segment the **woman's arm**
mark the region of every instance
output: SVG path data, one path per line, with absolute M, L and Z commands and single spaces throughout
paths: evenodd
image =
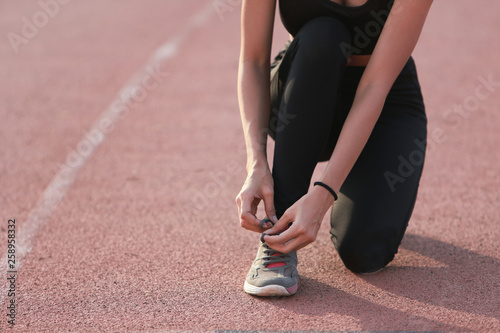
M 422 30 L 424 23 L 433 0 L 396 0 L 377 44 L 358 86 L 355 99 L 342 130 L 336 147 L 321 180 L 338 191 L 359 156 L 369 137 L 382 110 L 386 98 L 393 84 L 414 50 Z
M 389 16 L 373 53 L 358 86 L 354 101 L 329 162 L 320 180 L 338 191 L 361 153 L 380 115 L 386 98 L 393 84 L 414 50 L 433 0 L 395 0 L 394 6 Z M 269 234 L 278 233 L 284 230 L 291 221 L 295 222 L 289 229 L 278 236 L 265 236 L 266 243 L 275 250 L 286 253 L 303 247 L 315 240 L 319 226 L 324 215 L 333 201 L 329 192 L 324 188 L 317 186 L 291 207 L 274 227 L 268 231 Z
M 265 209 L 268 216 L 276 222 L 275 212 L 273 200 L 274 193 L 271 173 L 268 166 L 266 150 L 267 136 L 270 108 L 270 57 L 276 4 L 276 0 L 244 0 L 242 4 L 241 49 L 239 65 L 238 86 L 239 105 L 247 152 L 247 179 L 241 191 L 236 198 L 240 216 L 240 224 L 247 229 L 257 231 L 263 231 L 259 227 L 259 221 L 255 215 L 259 201 L 264 200 Z

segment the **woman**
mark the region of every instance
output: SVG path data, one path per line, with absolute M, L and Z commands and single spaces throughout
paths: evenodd
M 315 240 L 323 218 L 332 204 L 331 221 L 332 241 L 347 268 L 357 273 L 373 273 L 384 267 L 394 258 L 413 210 L 424 160 L 427 119 L 412 54 L 433 0 L 279 0 L 281 20 L 293 39 L 273 66 L 271 82 L 269 82 L 271 44 L 276 0 L 242 0 L 242 38 L 238 85 L 240 109 L 247 151 L 247 178 L 236 199 L 242 227 L 262 234 L 257 256 L 247 276 L 244 288 L 247 293 L 263 296 L 287 296 L 297 292 L 298 280 L 296 251 Z M 267 161 L 265 132 L 276 140 L 272 173 Z M 326 169 L 310 190 L 311 177 L 317 162 L 329 160 Z M 256 215 L 258 203 L 262 200 L 268 218 L 260 221 Z

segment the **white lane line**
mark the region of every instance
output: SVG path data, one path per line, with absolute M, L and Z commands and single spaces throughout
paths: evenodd
M 121 90 L 117 96 L 103 112 L 76 146 L 75 150 L 68 155 L 65 163 L 51 181 L 30 213 L 27 219 L 16 231 L 16 262 L 15 269 L 19 272 L 24 262 L 24 258 L 31 252 L 33 241 L 45 223 L 50 218 L 73 184 L 79 172 L 88 161 L 97 148 L 101 144 L 117 122 L 135 103 L 142 101 L 145 97 L 139 94 L 141 87 L 143 92 L 147 88 L 152 86 L 161 82 L 161 73 L 154 73 L 155 69 L 159 68 L 162 63 L 176 56 L 180 48 L 192 32 L 204 24 L 215 13 L 212 3 L 210 2 L 192 17 L 186 26 L 171 39 L 156 50 L 143 69 L 137 72 L 132 78 Z M 5 253 L 0 262 L 0 306 L 4 303 L 9 285 L 7 278 L 7 253 Z

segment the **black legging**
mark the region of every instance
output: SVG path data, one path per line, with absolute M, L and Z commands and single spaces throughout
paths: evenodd
M 382 113 L 364 149 L 340 190 L 339 199 L 334 203 L 331 216 L 331 230 L 332 240 L 346 267 L 355 272 L 372 272 L 386 266 L 394 257 L 405 231 L 413 209 L 424 161 L 427 122 L 423 100 L 413 59 L 410 58 L 388 94 Z M 270 134 L 275 140 L 273 171 L 276 209 L 279 216 L 309 190 L 312 174 L 318 162 L 329 160 L 344 122 L 352 105 L 357 86 L 365 67 L 346 67 L 346 57 L 339 46 L 352 40 L 345 26 L 335 19 L 322 17 L 310 20 L 295 37 L 283 58 L 272 74 L 271 90 L 273 110 L 270 121 Z

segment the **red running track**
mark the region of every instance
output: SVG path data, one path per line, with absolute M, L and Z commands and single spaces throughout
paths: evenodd
M 326 217 L 317 241 L 299 253 L 300 290 L 294 297 L 261 299 L 243 293 L 243 280 L 257 248 L 258 236 L 239 228 L 234 198 L 245 178 L 243 143 L 235 88 L 239 47 L 239 1 L 108 0 L 66 1 L 0 1 L 0 117 L 0 172 L 1 290 L 0 331 L 9 329 L 8 305 L 14 299 L 16 307 L 15 324 L 9 332 L 70 331 L 164 331 L 267 330 L 500 332 L 499 222 L 500 152 L 500 81 L 498 1 L 483 0 L 480 7 L 472 1 L 436 0 L 415 55 L 429 115 L 430 146 L 417 205 L 399 254 L 384 272 L 369 276 L 356 276 L 344 268 L 329 239 Z M 9 218 L 15 218 L 17 249 L 15 297 L 10 297 L 6 262 Z M 280 26 L 275 33 L 275 50 L 287 37 Z

